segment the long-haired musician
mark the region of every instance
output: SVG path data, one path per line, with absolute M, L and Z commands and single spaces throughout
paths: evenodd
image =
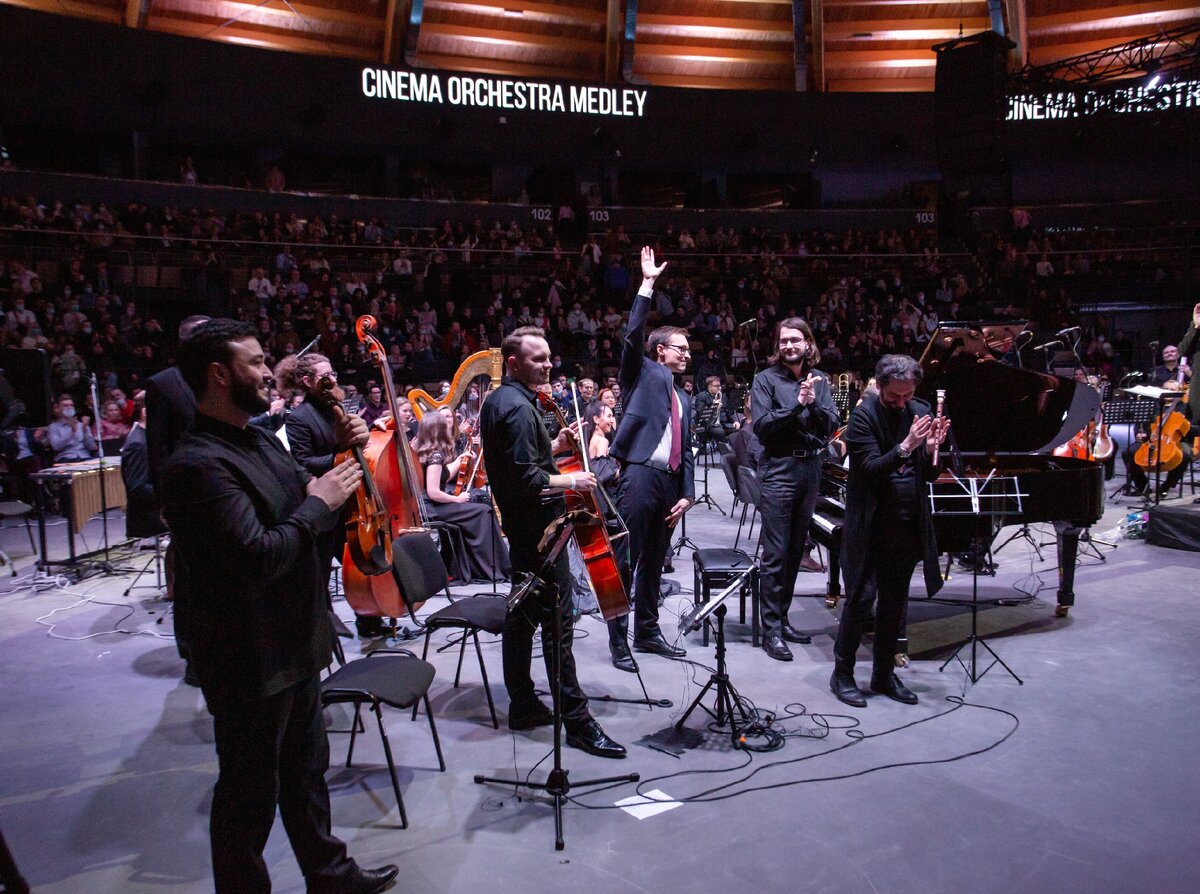
M 758 471 L 762 492 L 762 621 L 764 650 L 773 660 L 790 661 L 793 656 L 786 642 L 809 643 L 811 637 L 791 626 L 788 615 L 819 489 L 821 464 L 826 444 L 838 427 L 839 418 L 827 376 L 816 368 L 821 356 L 807 321 L 791 316 L 777 324 L 775 352 L 769 358 L 770 365 L 756 375 L 750 390 L 754 412 L 753 428 L 764 449 Z

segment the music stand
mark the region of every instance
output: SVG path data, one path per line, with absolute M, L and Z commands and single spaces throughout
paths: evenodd
M 724 511 L 715 501 L 709 493 L 708 477 L 710 465 L 710 452 L 713 440 L 706 434 L 702 434 L 697 437 L 698 443 L 694 460 L 704 459 L 702 464 L 703 470 L 702 480 L 703 486 L 703 492 L 696 499 L 693 506 L 706 505 L 711 509 L 715 508 L 724 516 Z M 707 431 L 705 427 L 702 432 Z
M 725 659 L 726 653 L 724 622 L 727 611 L 725 600 L 730 594 L 744 586 L 747 578 L 759 570 L 760 563 L 756 558 L 746 569 L 738 573 L 726 588 L 714 594 L 704 603 L 679 618 L 679 634 L 685 635 L 698 629 L 705 623 L 714 631 L 716 670 L 674 726 L 678 732 L 697 706 L 713 717 L 718 727 L 730 726 L 731 742 L 734 748 L 744 748 L 743 728 L 751 722 L 729 678 Z M 704 696 L 715 687 L 715 711 L 703 703 Z M 717 618 L 715 625 L 711 617 Z M 741 724 L 737 721 L 740 713 Z
M 570 782 L 567 769 L 562 766 L 562 727 L 561 684 L 562 642 L 561 591 L 553 582 L 553 566 L 571 538 L 576 524 L 583 523 L 595 517 L 584 510 L 575 510 L 552 522 L 538 547 L 542 558 L 538 573 L 529 575 L 512 589 L 506 601 L 508 611 L 513 612 L 531 594 L 550 594 L 553 598 L 552 672 L 550 681 L 553 709 L 553 767 L 544 783 L 536 783 L 526 780 L 489 777 L 479 774 L 474 776 L 475 784 L 497 784 L 545 791 L 553 800 L 555 823 L 555 850 L 563 850 L 565 846 L 563 834 L 563 806 L 572 787 L 605 785 L 640 781 L 638 773 Z
M 1021 515 L 1021 496 L 1018 479 L 1010 476 L 996 476 L 993 469 L 985 478 L 956 476 L 951 472 L 951 483 L 940 480 L 929 484 L 931 511 L 934 516 L 971 516 L 974 520 L 976 540 L 981 536 L 985 520 L 989 524 L 995 519 Z M 969 605 L 971 616 L 971 634 L 939 667 L 940 672 L 953 660 L 957 660 L 967 673 L 972 684 L 976 683 L 997 663 L 1022 686 L 1024 682 L 1000 657 L 978 633 L 977 622 L 979 604 L 978 593 L 978 565 L 972 566 L 972 593 Z M 978 670 L 978 649 L 979 645 L 990 654 L 994 660 L 982 671 Z M 959 655 L 967 645 L 971 646 L 969 665 Z
M 1157 431 L 1156 455 L 1153 499 L 1146 497 L 1146 506 L 1152 502 L 1156 507 L 1161 499 L 1160 494 L 1162 470 L 1162 435 L 1165 411 L 1165 401 L 1170 400 L 1178 400 L 1181 396 L 1181 392 L 1150 386 L 1133 386 L 1135 387 L 1122 389 L 1133 396 L 1148 398 L 1155 401 L 1159 411 L 1154 418 L 1159 420 Z
M 1109 425 L 1133 425 L 1135 432 L 1138 427 L 1147 427 L 1158 417 L 1159 405 L 1158 400 L 1132 395 L 1131 396 L 1107 401 L 1102 406 L 1104 421 Z M 1135 450 L 1136 437 L 1129 447 Z M 1121 489 L 1130 484 L 1128 477 Z M 1119 489 L 1109 496 L 1114 496 L 1121 491 Z

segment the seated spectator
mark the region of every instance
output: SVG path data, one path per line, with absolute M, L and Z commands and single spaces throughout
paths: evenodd
M 90 417 L 77 417 L 74 399 L 68 394 L 64 394 L 59 397 L 54 406 L 54 419 L 47 428 L 47 436 L 52 453 L 54 464 L 87 460 L 95 456 L 97 451 L 97 444 L 89 427 Z
M 103 408 L 100 420 L 100 439 L 106 441 L 112 440 L 123 439 L 130 433 L 130 425 L 123 420 L 123 406 L 115 400 L 109 400 L 103 404 Z

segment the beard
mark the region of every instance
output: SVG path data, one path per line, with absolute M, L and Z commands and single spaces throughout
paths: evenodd
M 261 393 L 260 389 L 265 389 L 264 383 L 250 379 L 243 379 L 239 377 L 233 380 L 229 393 L 230 401 L 240 410 L 255 416 L 269 409 L 270 403 L 268 396 Z

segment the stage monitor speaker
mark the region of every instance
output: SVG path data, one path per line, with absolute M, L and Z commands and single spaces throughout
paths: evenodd
M 16 397 L 25 403 L 26 411 L 24 424 L 30 427 L 40 427 L 48 425 L 51 420 L 52 394 L 49 357 L 44 349 L 25 349 L 6 347 L 0 355 L 4 373 L 11 386 Z
M 1015 45 L 1004 37 L 988 30 L 936 46 L 935 110 L 936 141 L 938 162 L 943 174 L 989 173 L 1006 169 L 1008 161 L 1004 129 L 1007 107 L 1006 83 L 1009 51 Z

